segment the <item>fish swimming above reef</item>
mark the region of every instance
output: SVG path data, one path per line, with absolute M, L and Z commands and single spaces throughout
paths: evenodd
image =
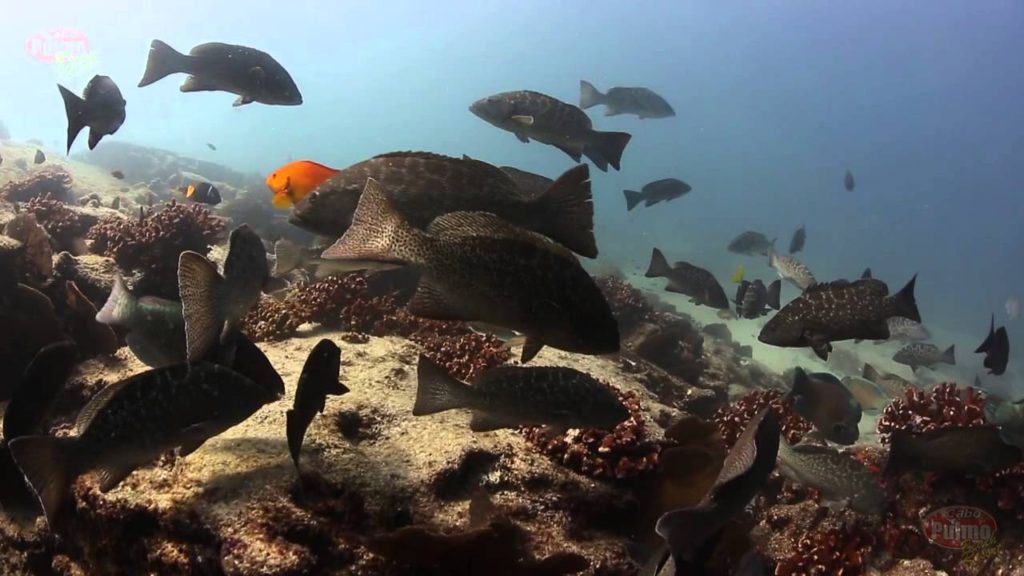
M 805 290 L 817 282 L 815 278 L 807 266 L 792 256 L 780 255 L 771 250 L 768 255 L 770 267 L 776 270 L 780 278 L 789 282 L 801 290 Z
M 682 261 L 676 262 L 673 266 L 669 266 L 667 260 L 658 248 L 652 250 L 651 260 L 645 278 L 662 277 L 670 281 L 664 290 L 690 296 L 693 303 L 707 306 L 718 309 L 728 309 L 730 304 L 724 290 L 712 273 L 704 269 Z
M 613 116 L 621 114 L 634 114 L 641 119 L 652 118 L 663 118 L 675 116 L 675 112 L 666 100 L 648 88 L 638 87 L 612 87 L 605 94 L 598 90 L 589 82 L 580 80 L 580 108 L 584 110 L 600 105 L 605 105 L 605 116 Z
M 860 405 L 864 411 L 872 411 L 876 412 L 885 408 L 890 402 L 892 398 L 875 383 L 865 378 L 857 376 L 844 376 L 840 379 L 844 386 L 853 396 Z
M 290 453 L 297 470 L 299 466 L 299 459 L 305 433 L 316 414 L 324 412 L 327 395 L 344 395 L 350 390 L 338 381 L 341 363 L 341 349 L 329 339 L 322 339 L 311 351 L 303 367 L 296 390 L 293 407 L 286 414 L 286 434 Z
M 796 412 L 811 423 L 820 434 L 829 441 L 844 445 L 851 445 L 856 442 L 859 436 L 859 423 L 862 417 L 862 408 L 860 404 L 838 378 L 828 373 L 808 373 L 798 367 L 795 371 L 792 387 L 787 396 L 793 399 Z
M 76 423 L 77 435 L 72 437 L 24 436 L 14 439 L 10 446 L 15 461 L 33 488 L 43 508 L 48 524 L 53 527 L 77 477 L 93 470 L 99 473 L 100 491 L 105 493 L 115 487 L 137 468 L 150 463 L 169 450 L 179 448 L 182 457 L 192 453 L 208 439 L 243 421 L 266 403 L 276 400 L 278 396 L 236 372 L 213 364 L 204 363 L 193 365 L 178 365 L 147 371 L 108 386 L 99 392 L 80 412 Z
M 496 94 L 479 100 L 470 106 L 471 112 L 494 126 L 513 133 L 521 142 L 528 143 L 531 139 L 557 147 L 579 163 L 584 155 L 600 170 L 607 171 L 609 165 L 616 170 L 620 169 L 621 156 L 631 138 L 630 134 L 622 132 L 600 132 L 594 130 L 590 118 L 580 108 L 535 91 L 515 91 Z
M 408 264 L 421 273 L 416 291 L 407 307 L 410 313 L 424 318 L 486 322 L 521 332 L 527 337 L 521 360 L 526 363 L 546 344 L 562 350 L 586 354 L 605 354 L 619 351 L 618 325 L 603 294 L 570 250 L 533 232 L 514 226 L 492 214 L 479 212 L 454 212 L 438 217 L 422 232 L 405 220 L 377 181 L 370 178 L 360 198 L 351 226 L 342 238 L 322 254 L 325 259 L 346 259 Z
M 94 149 L 104 136 L 115 134 L 126 119 L 126 103 L 117 85 L 108 76 L 95 75 L 85 87 L 81 98 L 63 86 L 57 84 L 64 102 L 68 124 L 67 131 L 67 149 L 68 153 L 79 132 L 86 127 L 90 129 L 88 144 L 90 150 Z
M 863 378 L 876 384 L 884 392 L 889 396 L 893 398 L 902 397 L 907 389 L 915 388 L 913 383 L 895 374 L 881 372 L 866 362 L 863 367 L 862 374 Z
M 889 340 L 898 340 L 910 342 L 926 340 L 931 338 L 931 334 L 923 324 L 904 317 L 895 316 L 886 320 L 890 330 L 890 336 Z
M 846 170 L 844 177 L 844 188 L 848 191 L 853 191 L 855 187 L 855 180 L 853 175 L 850 170 Z
M 880 514 L 885 505 L 886 498 L 878 479 L 868 468 L 852 455 L 840 453 L 832 447 L 804 443 L 793 446 L 781 438 L 778 451 L 779 470 L 786 477 L 801 484 L 811 487 L 820 492 L 823 499 L 833 502 L 848 502 L 850 508 L 859 513 L 874 516 Z
M 914 373 L 922 366 L 930 368 L 940 363 L 955 365 L 955 345 L 950 346 L 942 352 L 935 344 L 916 342 L 905 346 L 895 353 L 892 359 L 896 362 L 910 367 Z
M 774 245 L 777 239 L 768 240 L 763 234 L 753 231 L 745 231 L 732 240 L 727 247 L 730 252 L 754 256 L 768 256 L 770 252 L 774 250 Z
M 797 253 L 803 250 L 806 240 L 806 231 L 805 226 L 800 226 L 794 233 L 791 239 L 788 251 L 790 255 Z
M 128 332 L 125 341 L 132 353 L 141 361 L 151 367 L 160 367 L 185 362 L 187 358 L 185 327 L 181 303 L 171 300 L 150 296 L 138 298 L 129 292 L 121 276 L 115 276 L 113 286 L 109 297 L 96 316 L 97 321 L 107 325 L 126 328 Z
M 1009 356 L 1009 344 L 1007 332 L 1005 327 L 995 328 L 993 313 L 991 321 L 989 334 L 983 342 L 975 351 L 975 353 L 985 353 L 985 358 L 983 364 L 985 368 L 989 369 L 989 374 L 1000 375 L 1006 372 Z
M 899 293 L 889 296 L 886 283 L 875 279 L 861 279 L 851 283 L 845 280 L 813 284 L 801 295 L 787 304 L 766 323 L 758 337 L 760 342 L 781 347 L 811 347 L 821 359 L 826 360 L 832 349 L 831 342 L 855 339 L 885 339 L 889 338 L 888 317 L 901 316 L 921 321 L 914 297 L 916 274 Z
M 123 180 L 125 176 L 123 172 L 119 170 L 115 170 L 110 173 L 114 178 L 119 180 Z
M 302 199 L 325 181 L 341 172 L 340 171 L 309 160 L 300 160 L 282 166 L 272 172 L 266 179 L 266 184 L 274 193 L 272 200 L 274 206 L 280 208 L 289 208 Z
M 610 430 L 629 417 L 629 412 L 612 389 L 584 373 L 568 367 L 534 367 L 500 366 L 489 369 L 479 376 L 472 386 L 460 382 L 424 355 L 420 355 L 417 373 L 418 385 L 413 415 L 422 416 L 453 409 L 470 409 L 473 413 L 469 429 L 478 432 L 532 425 L 544 425 L 563 431 L 569 428 L 594 428 Z
M 627 211 L 632 211 L 642 200 L 646 208 L 661 202 L 666 202 L 681 197 L 691 191 L 690 185 L 673 177 L 649 182 L 640 191 L 630 190 L 623 190 L 627 206 Z
M 343 169 L 340 174 L 328 180 L 296 204 L 289 220 L 293 225 L 324 236 L 340 237 L 348 228 L 369 177 L 380 183 L 394 207 L 410 225 L 424 231 L 437 217 L 453 212 L 489 212 L 510 223 L 539 233 L 586 257 L 596 257 L 598 251 L 593 231 L 593 207 L 589 166 L 576 166 L 565 172 L 541 195 L 524 192 L 505 171 L 485 162 L 422 152 L 395 152 L 378 156 Z
M 34 156 L 33 163 L 38 165 L 43 163 L 46 161 L 46 157 L 44 153 L 40 149 L 36 149 Z
M 997 426 L 985 425 L 981 426 L 939 428 L 927 432 L 917 433 L 905 430 L 896 430 L 892 433 L 890 454 L 885 474 L 899 474 L 913 470 L 975 475 L 993 472 L 1007 468 L 1020 460 L 1021 454 L 1019 449 L 1004 442 Z
M 691 574 L 684 568 L 693 565 L 702 566 L 706 558 L 699 558 L 700 552 L 709 552 L 707 544 L 716 537 L 732 517 L 741 512 L 762 489 L 775 467 L 779 446 L 781 427 L 777 417 L 770 408 L 764 408 L 751 419 L 727 455 L 717 479 L 709 494 L 695 507 L 678 509 L 666 513 L 657 521 L 656 531 L 668 544 L 679 574 Z
M 180 254 L 178 271 L 179 289 L 185 326 L 187 358 L 191 363 L 204 356 L 218 341 L 225 342 L 251 308 L 255 305 L 262 291 L 272 292 L 280 287 L 278 280 L 271 277 L 266 252 L 258 235 L 244 224 L 232 230 L 229 240 L 229 249 L 224 268 L 224 276 L 218 273 L 216 265 L 200 254 L 186 250 Z
M 267 53 L 248 47 L 215 42 L 202 44 L 193 48 L 188 55 L 181 54 L 160 40 L 152 40 L 145 72 L 138 86 L 144 87 L 172 74 L 185 73 L 189 75 L 180 88 L 180 92 L 221 91 L 239 95 L 233 105 L 240 106 L 254 102 L 271 105 L 300 105 L 304 101 L 294 81 L 286 69 Z
M 755 319 L 767 314 L 769 309 L 780 310 L 780 302 L 781 280 L 775 280 L 767 288 L 759 278 L 752 281 L 742 280 L 737 289 L 735 300 L 737 315 L 742 318 Z
M 178 188 L 183 193 L 186 199 L 199 203 L 214 206 L 220 204 L 222 199 L 219 190 L 212 184 L 208 182 L 194 182 L 185 187 Z

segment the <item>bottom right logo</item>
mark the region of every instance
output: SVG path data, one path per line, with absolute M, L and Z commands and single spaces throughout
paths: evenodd
M 930 512 L 923 520 L 924 535 L 934 544 L 944 548 L 958 550 L 970 549 L 985 542 L 992 542 L 997 530 L 997 525 L 994 517 L 983 509 L 970 506 L 948 506 Z

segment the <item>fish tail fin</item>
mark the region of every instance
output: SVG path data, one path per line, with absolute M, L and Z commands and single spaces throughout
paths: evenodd
M 323 252 L 322 257 L 326 259 L 381 261 L 414 264 L 419 263 L 422 257 L 420 248 L 427 235 L 414 229 L 395 208 L 387 194 L 379 183 L 372 178 L 368 178 L 364 189 L 359 199 L 350 227 L 338 241 Z
M 625 148 L 631 139 L 631 134 L 622 132 L 594 132 L 589 142 L 584 147 L 583 152 L 601 171 L 606 171 L 609 164 L 616 170 L 620 169 L 621 157 Z
M 881 376 L 877 369 L 870 364 L 869 363 L 865 363 L 862 370 L 862 376 L 863 378 L 872 382 L 877 382 Z
M 584 163 L 564 172 L 539 199 L 544 208 L 541 213 L 545 215 L 545 224 L 542 231 L 546 235 L 585 257 L 594 258 L 598 253 L 593 231 L 594 204 L 593 206 L 589 167 Z
M 85 117 L 86 105 L 85 100 L 80 97 L 63 86 L 58 83 L 58 87 L 64 103 L 68 123 L 67 132 L 67 152 L 69 152 L 72 145 L 77 136 L 86 125 Z
M 143 77 L 137 87 L 143 87 L 153 83 L 171 74 L 190 71 L 190 56 L 182 54 L 174 49 L 169 45 L 159 40 L 154 39 L 151 44 L 146 67 Z
M 916 322 L 921 322 L 921 318 L 916 303 L 914 292 L 917 274 L 915 274 L 907 284 L 898 293 L 893 296 L 893 300 L 895 311 L 893 315 L 907 318 Z
M 631 211 L 634 208 L 643 200 L 643 196 L 641 192 L 632 190 L 623 190 L 624 195 L 626 202 L 627 207 L 627 211 Z
M 77 438 L 60 438 L 49 436 L 24 436 L 12 440 L 10 444 L 11 454 L 40 502 L 48 524 L 52 527 L 67 499 L 72 485 L 79 475 L 77 462 L 80 452 L 75 449 L 77 444 Z
M 862 279 L 869 279 L 873 278 L 872 273 L 870 266 L 863 271 L 860 277 Z
M 773 309 L 780 310 L 781 306 L 780 302 L 781 286 L 781 279 L 777 279 L 768 285 L 768 305 Z
M 994 318 L 994 314 L 992 314 L 990 325 L 990 330 L 988 334 L 983 342 L 975 351 L 975 353 L 982 353 L 986 352 L 992 347 L 993 341 L 995 337 Z
M 649 265 L 647 272 L 645 273 L 645 277 L 665 277 L 672 271 L 666 259 L 661 251 L 657 248 L 653 248 Z
M 412 413 L 416 416 L 432 414 L 452 409 L 466 407 L 469 403 L 471 391 L 468 386 L 449 375 L 445 370 L 425 356 L 420 354 L 417 370 L 417 389 L 415 402 Z
M 275 262 L 273 276 L 280 277 L 298 268 L 301 263 L 302 255 L 302 248 L 298 244 L 286 239 L 281 239 L 274 243 Z
M 129 323 L 134 315 L 137 300 L 127 289 L 122 278 L 119 274 L 115 276 L 111 292 L 106 302 L 96 315 L 96 321 L 111 326 L 123 326 Z
M 705 506 L 678 509 L 663 514 L 657 521 L 655 530 L 666 542 L 676 562 L 689 560 L 693 555 L 717 530 L 720 521 L 713 507 Z
M 195 252 L 185 251 L 180 254 L 178 270 L 179 290 L 185 326 L 188 362 L 193 362 L 203 357 L 219 339 L 224 323 L 224 315 L 220 293 L 222 279 L 214 265 L 201 255 Z
M 604 99 L 605 95 L 598 90 L 589 82 L 582 80 L 580 82 L 580 108 L 585 110 L 587 109 L 604 103 Z
M 942 354 L 940 360 L 941 362 L 952 365 L 955 365 L 955 345 L 950 345 Z

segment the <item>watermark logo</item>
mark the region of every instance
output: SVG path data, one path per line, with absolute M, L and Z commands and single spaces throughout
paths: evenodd
M 934 544 L 941 547 L 955 550 L 976 549 L 983 543 L 993 542 L 997 527 L 994 517 L 982 509 L 970 506 L 948 506 L 929 513 L 923 520 L 923 526 L 926 537 Z
M 92 52 L 88 36 L 82 31 L 70 28 L 54 28 L 47 31 L 34 34 L 26 40 L 25 49 L 27 54 L 32 58 L 40 62 L 54 66 L 57 74 L 61 79 L 70 80 L 89 73 L 95 70 L 99 63 L 96 55 Z

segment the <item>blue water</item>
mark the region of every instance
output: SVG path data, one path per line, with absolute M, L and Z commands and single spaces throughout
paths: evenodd
M 725 252 L 727 241 L 745 229 L 761 230 L 785 247 L 794 228 L 806 223 L 809 238 L 803 257 L 820 280 L 855 276 L 868 265 L 895 290 L 918 272 L 918 302 L 927 324 L 961 338 L 958 359 L 964 374 L 980 370 L 981 357 L 968 353 L 985 334 L 990 311 L 1005 320 L 1002 303 L 1011 295 L 1024 295 L 1024 272 L 1018 263 L 1023 243 L 1020 173 L 1024 158 L 1024 3 L 1007 1 L 717 2 L 344 2 L 338 7 L 322 1 L 260 2 L 192 0 L 164 2 L 60 0 L 5 8 L 0 46 L 4 85 L 0 93 L 0 116 L 17 138 L 38 138 L 49 144 L 64 141 L 65 121 L 57 80 L 78 93 L 93 73 L 107 74 L 118 82 L 128 103 L 128 121 L 112 139 L 150 145 L 264 174 L 290 159 L 309 158 L 341 167 L 384 151 L 411 149 L 474 157 L 554 176 L 573 165 L 558 149 L 536 143 L 525 145 L 466 111 L 475 99 L 504 90 L 533 89 L 576 103 L 580 78 L 603 90 L 616 85 L 649 86 L 670 101 L 679 116 L 664 120 L 603 117 L 601 107 L 590 110 L 597 128 L 632 132 L 620 174 L 593 172 L 601 255 L 628 268 L 645 267 L 651 246 L 709 268 L 725 282 L 737 263 L 745 263 L 752 276 L 768 276 L 764 265 Z M 232 106 L 233 94 L 177 92 L 184 75 L 172 76 L 144 89 L 137 88 L 151 39 L 160 38 L 183 52 L 207 40 L 243 44 L 266 50 L 290 70 L 306 101 L 301 107 Z M 26 54 L 25 39 L 56 26 L 86 31 L 99 66 L 72 78 Z M 621 190 L 671 175 L 692 184 L 693 193 L 670 204 L 626 213 Z M 856 191 L 841 188 L 847 167 L 857 176 Z M 1024 342 L 1022 324 L 1009 322 L 1011 342 Z

